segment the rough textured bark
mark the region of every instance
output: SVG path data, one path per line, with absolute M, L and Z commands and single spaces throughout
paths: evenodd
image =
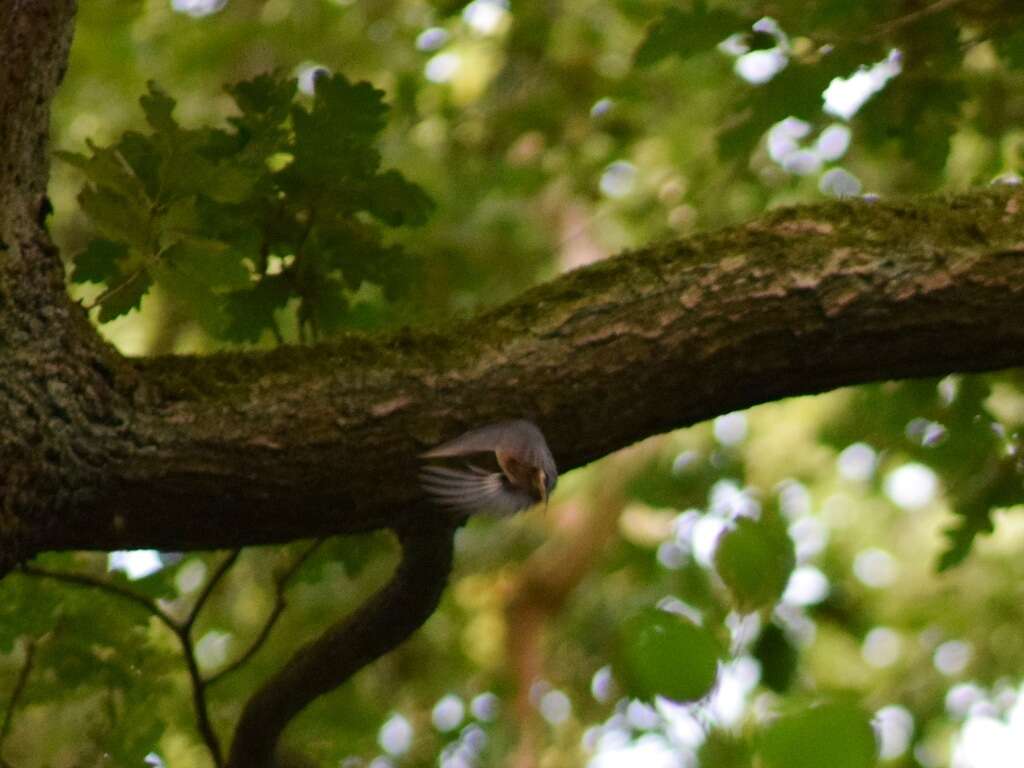
M 434 332 L 404 332 L 381 338 L 350 337 L 312 348 L 136 361 L 132 369 L 141 384 L 130 402 L 93 369 L 76 369 L 92 387 L 104 383 L 101 409 L 89 389 L 71 378 L 60 431 L 34 438 L 33 450 L 18 448 L 50 413 L 41 406 L 3 427 L 21 436 L 12 454 L 23 478 L 36 477 L 47 451 L 73 442 L 89 471 L 68 478 L 52 493 L 9 496 L 5 507 L 38 548 L 214 548 L 389 527 L 416 501 L 416 455 L 428 445 L 472 426 L 509 416 L 527 416 L 541 424 L 563 471 L 645 437 L 760 402 L 873 380 L 1001 368 L 1024 362 L 1024 326 L 1017 320 L 1024 286 L 1024 192 L 1004 189 L 943 200 L 831 203 L 773 213 L 747 225 L 630 253 L 562 277 L 480 317 Z
M 66 67 L 75 5 L 73 1 L 30 2 L 0 1 L 0 573 L 24 555 L 31 554 L 54 531 L 101 479 L 109 462 L 105 448 L 128 416 L 114 370 L 132 373 L 99 339 L 82 312 L 67 299 L 62 263 L 43 226 L 49 205 L 45 195 L 48 173 L 47 143 L 50 101 Z
M 429 445 L 468 427 L 509 416 L 528 416 L 541 424 L 564 471 L 649 435 L 764 401 L 872 380 L 1000 368 L 1024 362 L 1024 328 L 1017 318 L 1024 285 L 1023 194 L 1005 191 L 903 203 L 837 203 L 776 213 L 741 227 L 647 249 L 573 272 L 483 316 L 434 333 L 405 332 L 386 338 L 352 337 L 313 348 L 137 361 L 127 376 L 73 332 L 48 337 L 46 357 L 5 348 L 0 365 L 29 379 L 18 391 L 5 375 L 0 398 L 10 417 L 4 425 L 4 512 L 33 548 L 227 547 L 391 526 L 416 501 L 416 454 Z M 117 381 L 140 382 L 131 401 Z

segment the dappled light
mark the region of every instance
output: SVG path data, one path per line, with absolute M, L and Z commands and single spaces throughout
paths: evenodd
M 0 82 L 0 598 L 0 767 L 306 768 L 1010 768 L 1024 752 L 1024 380 L 1021 353 L 1024 10 L 1013 3 L 665 2 L 512 3 L 507 0 L 172 0 L 0 3 L 0 57 L 15 75 Z M 515 446 L 495 435 L 541 434 Z

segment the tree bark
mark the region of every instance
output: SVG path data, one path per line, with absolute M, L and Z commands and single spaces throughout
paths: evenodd
M 387 337 L 348 336 L 316 347 L 133 361 L 127 371 L 95 344 L 42 357 L 21 355 L 8 345 L 0 354 L 0 370 L 27 370 L 41 404 L 26 408 L 8 386 L 0 389 L 6 411 L 3 478 L 5 513 L 34 549 L 152 547 L 178 549 L 229 547 L 389 527 L 407 517 L 417 501 L 416 456 L 428 446 L 467 428 L 506 417 L 527 416 L 542 425 L 563 472 L 647 436 L 766 401 L 876 380 L 995 369 L 1024 363 L 1024 325 L 1018 321 L 1024 285 L 1023 192 L 1013 189 L 915 201 L 829 203 L 771 213 L 747 225 L 645 249 L 564 275 L 504 306 L 438 331 L 402 331 Z M 72 456 L 81 469 L 51 482 L 52 454 L 62 468 Z M 62 372 L 56 391 L 48 370 Z
M 70 302 L 65 289 L 63 265 L 44 227 L 50 205 L 45 194 L 48 177 L 48 134 L 50 102 L 65 70 L 75 8 L 73 0 L 42 2 L 0 1 L 0 574 L 20 559 L 46 546 L 45 542 L 81 504 L 84 494 L 101 483 L 110 462 L 105 450 L 131 414 L 124 397 L 134 371 L 98 338 L 81 309 Z

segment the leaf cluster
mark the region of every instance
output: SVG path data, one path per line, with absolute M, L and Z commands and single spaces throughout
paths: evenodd
M 384 241 L 381 226 L 422 225 L 433 205 L 424 191 L 394 170 L 381 170 L 381 156 L 374 143 L 388 116 L 382 93 L 365 82 L 353 83 L 340 74 L 318 76 L 311 105 L 300 98 L 295 79 L 268 73 L 225 88 L 239 110 L 226 128 L 183 128 L 174 117 L 175 100 L 153 83 L 140 101 L 150 132 L 126 131 L 114 145 L 103 147 L 90 143 L 88 154 L 62 152 L 57 155 L 82 171 L 88 180 L 77 200 L 99 235 L 75 256 L 71 280 L 106 285 L 94 304 L 103 323 L 135 309 L 154 285 L 159 285 L 214 337 L 235 342 L 256 342 L 266 330 L 283 340 L 275 313 L 293 306 L 300 339 L 317 338 L 353 321 L 352 297 L 367 283 L 377 287 L 386 299 L 394 299 L 408 287 L 415 262 L 405 251 Z

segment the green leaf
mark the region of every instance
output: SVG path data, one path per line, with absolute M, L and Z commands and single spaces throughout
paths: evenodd
M 207 183 L 201 193 L 216 201 L 224 203 L 241 203 L 248 199 L 252 194 L 260 178 L 259 174 L 252 169 L 237 164 L 224 163 L 211 167 L 210 174 L 206 179 Z
M 275 72 L 227 86 L 225 90 L 231 95 L 242 114 L 228 119 L 236 131 L 233 136 L 221 131 L 208 133 L 207 151 L 215 157 L 232 155 L 240 151 L 244 153 L 246 160 L 264 168 L 267 157 L 288 150 L 286 143 L 289 134 L 284 125 L 288 118 L 297 89 L 297 81 Z
M 126 155 L 120 145 L 106 148 L 97 146 L 90 141 L 87 144 L 92 154 L 88 156 L 76 153 L 58 151 L 54 153 L 56 157 L 79 169 L 94 186 L 108 189 L 115 193 L 134 198 L 146 193 L 144 182 L 131 162 L 131 154 Z
M 314 108 L 307 122 L 307 127 L 315 127 L 318 132 L 322 131 L 336 135 L 345 135 L 370 141 L 385 127 L 388 108 L 384 100 L 384 92 L 365 82 L 352 83 L 342 74 L 336 73 L 328 77 L 320 77 L 316 79 Z
M 798 650 L 790 641 L 784 630 L 773 623 L 768 625 L 762 632 L 753 650 L 753 654 L 761 666 L 761 683 L 776 693 L 784 693 L 789 689 L 795 677 L 799 658 Z
M 144 268 L 139 268 L 121 282 L 113 286 L 103 295 L 99 305 L 100 309 L 98 319 L 100 323 L 105 323 L 140 307 L 143 296 L 147 293 L 153 282 L 148 270 Z
M 172 300 L 184 308 L 192 318 L 211 334 L 220 336 L 227 321 L 224 309 L 224 300 L 207 281 L 202 275 L 164 259 L 155 271 L 155 276 Z M 182 246 L 177 255 L 192 260 L 191 268 L 203 269 L 204 253 Z M 211 274 L 214 270 L 207 266 L 207 271 Z
M 715 554 L 715 568 L 728 588 L 738 608 L 744 612 L 773 606 L 782 595 L 795 564 L 795 552 L 792 540 L 779 522 L 766 518 L 756 521 L 744 516 L 735 521 L 735 525 L 720 536 Z
M 700 700 L 710 692 L 716 680 L 718 665 L 722 652 L 720 645 L 709 631 L 676 614 L 649 607 L 635 615 L 621 627 L 617 676 L 626 686 L 631 695 L 648 700 L 658 695 L 680 702 Z
M 366 566 L 375 560 L 386 556 L 394 551 L 394 542 L 386 533 L 377 532 L 368 534 L 349 536 L 336 536 L 323 543 L 309 559 L 305 566 L 297 575 L 297 580 L 309 583 L 323 580 L 326 567 L 331 564 L 340 564 L 349 578 L 356 578 L 362 573 Z
M 287 119 L 297 88 L 297 81 L 293 78 L 286 78 L 280 73 L 265 73 L 257 76 L 250 80 L 228 85 L 225 89 L 233 98 L 243 115 L 249 122 L 234 118 L 230 121 L 237 126 L 251 126 L 254 119 L 269 124 L 280 124 Z
M 715 728 L 710 730 L 698 753 L 697 765 L 709 768 L 751 768 L 753 761 L 750 744 L 744 736 Z
M 877 747 L 869 716 L 857 705 L 844 702 L 831 702 L 812 706 L 804 710 L 783 716 L 767 726 L 760 736 L 758 751 L 765 768 L 872 768 L 877 764 Z
M 135 131 L 129 131 L 122 135 L 115 149 L 125 161 L 143 187 L 146 195 L 150 201 L 156 199 L 160 189 L 160 169 L 162 158 L 159 149 L 151 138 Z
M 860 387 L 855 390 L 846 416 L 835 421 L 825 429 L 824 438 L 838 448 L 856 441 L 866 441 L 883 450 L 898 450 L 903 457 L 925 463 L 941 477 L 958 521 L 946 531 L 949 543 L 937 564 L 938 570 L 946 570 L 961 562 L 967 555 L 976 536 L 992 530 L 991 512 L 993 508 L 1018 504 L 1024 496 L 1024 486 L 1019 471 L 986 403 L 991 391 L 988 380 L 981 376 L 964 376 L 941 380 L 929 379 Z
M 113 571 L 107 576 L 111 581 L 128 588 L 137 593 L 156 599 L 172 599 L 179 596 L 179 592 L 175 583 L 175 578 L 182 565 L 187 562 L 186 558 L 181 558 L 172 564 L 166 565 L 153 573 L 141 578 L 130 579 L 123 571 Z
M 61 601 L 61 592 L 54 584 L 19 574 L 13 574 L 0 581 L 0 654 L 7 654 L 11 652 L 16 641 L 23 636 L 37 638 L 51 630 L 58 620 L 57 612 Z
M 678 8 L 669 8 L 662 17 L 649 28 L 646 36 L 634 55 L 635 65 L 642 67 L 650 66 L 673 54 L 685 59 L 695 54 L 712 48 L 731 34 L 748 26 L 740 15 L 726 10 L 716 9 L 709 11 L 704 2 L 695 2 L 693 10 L 685 11 Z
M 415 283 L 421 268 L 421 262 L 396 245 L 386 246 L 381 243 L 378 230 L 355 219 L 345 218 L 341 223 L 335 222 L 326 231 L 318 228 L 315 250 L 325 269 L 339 271 L 348 290 L 358 291 L 366 282 L 380 287 L 388 299 L 394 299 L 404 294 L 410 285 Z
M 392 226 L 411 225 L 423 225 L 434 208 L 434 202 L 421 187 L 407 180 L 396 171 L 390 170 L 376 176 L 366 189 L 366 194 L 361 197 L 365 210 Z
M 130 250 L 125 243 L 101 239 L 96 239 L 89 242 L 85 250 L 77 254 L 74 258 L 74 266 L 71 277 L 72 281 L 76 283 L 90 282 L 95 283 L 111 283 L 122 275 L 119 266 L 127 257 Z
M 317 79 L 315 101 L 311 111 L 296 105 L 291 112 L 295 138 L 294 163 L 278 174 L 285 189 L 298 199 L 309 198 L 316 201 L 326 189 L 335 193 L 331 205 L 355 212 L 360 209 L 357 190 L 352 188 L 353 180 L 370 180 L 377 171 L 380 161 L 379 153 L 372 145 L 377 133 L 383 128 L 387 111 L 382 92 L 364 82 L 353 84 L 340 74 Z
M 368 282 L 392 298 L 412 282 L 409 270 L 414 264 L 400 247 L 385 245 L 378 226 L 364 212 L 389 225 L 422 224 L 434 205 L 423 190 L 394 171 L 378 172 L 381 157 L 374 144 L 389 112 L 382 92 L 365 83 L 350 83 L 342 74 L 318 79 L 312 105 L 295 104 L 296 81 L 275 72 L 227 87 L 242 114 L 228 120 L 234 130 L 181 128 L 172 117 L 176 102 L 153 81 L 140 101 L 152 134 L 129 132 L 112 148 L 90 147 L 91 155 L 67 153 L 62 156 L 91 179 L 79 196 L 81 206 L 103 239 L 82 254 L 72 279 L 105 281 L 110 289 L 101 300 L 100 322 L 105 322 L 138 306 L 152 279 L 160 283 L 170 299 L 185 302 L 209 333 L 236 341 L 255 341 L 267 329 L 276 329 L 274 314 L 295 298 L 300 322 L 320 333 L 355 324 L 348 297 Z M 264 274 L 294 260 L 302 253 L 301 275 L 286 267 L 282 279 Z
M 864 61 L 855 56 L 883 56 L 885 51 L 860 48 L 833 53 L 812 65 L 792 59 L 785 68 L 769 81 L 760 85 L 744 87 L 745 97 L 739 100 L 722 99 L 725 110 L 720 118 L 724 127 L 718 134 L 718 148 L 722 158 L 747 160 L 761 138 L 770 127 L 789 116 L 810 120 L 821 114 L 822 94 L 834 77 L 841 76 L 846 77 Z
M 148 123 L 156 132 L 174 133 L 178 131 L 178 126 L 172 115 L 176 102 L 154 81 L 150 80 L 147 84 L 148 94 L 140 97 L 140 102 Z
M 225 338 L 238 342 L 257 342 L 264 331 L 276 328 L 274 313 L 284 307 L 292 295 L 292 287 L 284 275 L 275 275 L 262 278 L 254 288 L 231 292 L 226 297 L 225 305 L 228 321 L 224 331 Z
M 737 461 L 739 457 L 733 452 L 722 452 L 716 455 L 714 464 L 707 455 L 694 450 L 676 457 L 662 456 L 653 460 L 630 478 L 626 488 L 628 496 L 652 507 L 685 509 L 691 507 L 699 507 L 704 504 L 713 485 L 723 476 L 742 476 L 744 469 Z
M 954 133 L 961 127 L 964 102 L 969 98 L 970 93 L 959 74 L 932 76 L 922 73 L 910 80 L 906 75 L 893 79 L 885 89 L 867 102 L 858 115 L 858 122 L 863 128 L 860 135 L 869 147 L 880 147 L 895 141 L 899 144 L 902 156 L 915 164 L 916 168 L 931 175 L 930 182 L 938 185 L 947 162 Z
M 1024 31 L 1014 31 L 1007 35 L 998 37 L 994 40 L 997 49 L 1000 55 L 1006 62 L 1009 67 L 1019 69 L 1024 67 Z
M 167 248 L 161 256 L 168 265 L 212 290 L 239 289 L 252 285 L 252 278 L 248 268 L 241 262 L 242 255 L 224 243 L 214 240 L 182 239 Z
M 989 452 L 986 457 L 988 463 L 972 477 L 964 481 L 964 487 L 959 488 L 953 510 L 957 517 L 957 524 L 944 531 L 948 541 L 947 549 L 940 555 L 937 571 L 945 571 L 962 562 L 969 552 L 974 540 L 978 535 L 991 533 L 994 528 L 992 513 L 996 508 L 1013 506 L 1024 501 L 1024 475 L 1016 454 L 999 457 Z
M 334 278 L 320 276 L 320 278 L 307 284 L 304 289 L 298 312 L 300 322 L 308 323 L 318 334 L 330 333 L 344 326 L 349 306 L 341 281 Z
M 83 211 L 102 234 L 111 240 L 126 242 L 143 251 L 148 250 L 149 242 L 149 208 L 139 199 L 120 194 L 105 187 L 86 186 L 79 195 L 78 200 Z

